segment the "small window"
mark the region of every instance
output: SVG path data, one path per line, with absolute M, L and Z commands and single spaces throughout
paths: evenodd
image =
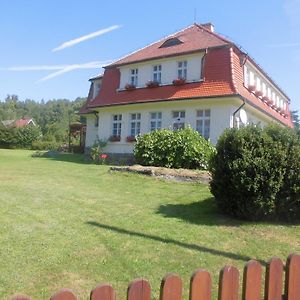
M 99 82 L 95 82 L 94 85 L 93 98 L 96 98 L 100 91 L 101 87 L 101 83 Z
M 95 127 L 98 127 L 99 125 L 99 115 L 97 115 L 99 114 L 95 115 L 95 124 L 94 122 Z
M 178 64 L 178 78 L 187 79 L 187 61 L 179 61 Z
M 157 65 L 153 66 L 153 81 L 160 83 L 161 83 L 161 76 L 162 66 L 160 65 Z
M 130 84 L 136 86 L 138 85 L 138 69 L 131 69 L 130 72 Z
M 173 121 L 173 130 L 175 130 L 184 129 L 185 125 L 185 111 L 175 111 L 172 113 Z
M 177 38 L 171 38 L 167 40 L 158 48 L 164 48 L 173 46 L 178 45 L 184 43 Z
M 120 137 L 121 136 L 122 122 L 122 114 L 117 114 L 119 115 L 113 115 L 112 134 L 112 136 L 116 137 Z
M 210 109 L 200 109 L 202 110 L 197 110 L 196 115 L 196 129 L 205 139 L 209 139 L 210 137 L 210 120 L 211 114 Z
M 139 113 L 133 113 L 132 115 L 131 113 L 130 124 L 130 136 L 134 137 L 140 134 L 141 120 L 141 114 Z
M 150 131 L 160 130 L 162 126 L 162 113 L 160 112 L 152 112 L 150 115 Z

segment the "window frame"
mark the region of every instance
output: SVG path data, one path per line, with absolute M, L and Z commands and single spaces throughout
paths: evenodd
M 177 78 L 179 79 L 183 79 L 187 80 L 188 61 L 186 60 L 182 60 L 184 61 L 178 61 L 177 64 Z M 181 63 L 181 67 L 180 65 Z M 180 74 L 181 72 L 181 76 Z
M 129 128 L 130 132 L 129 131 L 129 136 L 134 137 L 135 137 L 141 133 L 141 113 L 130 113 L 129 126 L 130 124 Z M 134 115 L 134 119 L 133 117 Z
M 153 65 L 152 68 L 152 78 L 154 82 L 157 82 L 161 84 L 162 80 L 162 65 L 160 64 L 156 64 L 158 65 Z
M 136 86 L 134 87 L 138 86 L 138 68 L 132 68 L 134 69 L 130 69 L 130 84 Z
M 122 114 L 113 114 L 112 117 L 112 136 L 115 137 L 121 137 L 122 131 L 122 118 L 123 118 Z M 116 134 L 113 133 L 116 131 Z M 116 129 L 115 127 L 116 124 Z M 116 120 L 115 118 L 116 116 Z
M 149 126 L 150 128 L 150 132 L 157 130 L 163 129 L 162 128 L 162 112 L 158 111 L 152 111 L 154 112 L 150 112 L 150 122 Z M 155 114 L 155 118 L 152 117 L 152 114 Z M 152 126 L 152 123 L 154 123 L 154 126 Z M 160 125 L 157 124 L 160 123 Z M 160 114 L 160 118 L 159 116 Z
M 172 111 L 172 121 L 173 119 L 172 125 L 173 123 L 172 127 L 174 131 L 177 130 L 184 129 L 185 127 L 185 122 L 186 114 L 185 110 L 175 110 L 177 111 Z M 178 114 L 176 117 L 175 114 Z
M 211 127 L 211 109 L 209 108 L 202 108 L 196 110 L 196 131 L 206 139 L 208 140 L 210 139 Z M 206 134 L 206 124 L 204 124 L 208 121 L 209 122 L 208 127 L 208 134 Z M 200 115 L 200 113 L 202 110 L 202 115 Z M 208 115 L 205 113 L 209 112 Z

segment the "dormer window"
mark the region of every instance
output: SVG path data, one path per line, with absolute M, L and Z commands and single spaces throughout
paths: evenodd
M 178 78 L 187 79 L 187 61 L 179 61 L 178 64 Z
M 153 66 L 153 81 L 156 82 L 161 83 L 161 76 L 162 66 L 160 65 L 157 65 Z
M 101 87 L 101 82 L 94 82 L 93 87 L 94 85 L 93 94 L 93 98 L 96 98 L 100 91 Z
M 164 48 L 173 46 L 178 45 L 184 43 L 177 38 L 171 38 L 167 40 L 158 48 Z
M 138 70 L 137 68 L 135 69 L 131 69 L 130 72 L 130 84 L 136 87 L 138 84 Z

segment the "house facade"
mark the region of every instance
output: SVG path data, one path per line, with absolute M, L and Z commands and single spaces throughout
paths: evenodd
M 176 33 L 135 52 L 105 67 L 104 74 L 90 79 L 91 84 L 87 102 L 81 109 L 80 113 L 85 115 L 87 120 L 86 147 L 91 147 L 96 139 L 109 140 L 105 150 L 109 153 L 122 154 L 129 154 L 133 151 L 135 136 L 163 128 L 168 128 L 176 130 L 189 125 L 214 144 L 226 128 L 243 126 L 250 123 L 264 125 L 274 122 L 287 126 L 293 127 L 289 108 L 290 100 L 284 92 L 256 62 L 233 43 L 221 36 L 215 33 L 211 23 L 199 25 L 194 24 Z

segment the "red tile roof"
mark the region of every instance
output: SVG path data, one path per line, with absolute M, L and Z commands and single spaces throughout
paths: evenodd
M 16 120 L 13 125 L 13 126 L 17 127 L 21 127 L 26 126 L 30 124 L 30 122 L 33 122 L 32 118 L 21 118 L 23 119 Z
M 217 34 L 200 25 L 195 24 L 175 34 L 148 46 L 129 55 L 106 67 L 102 81 L 102 87 L 98 95 L 95 99 L 91 99 L 91 87 L 88 99 L 86 105 L 81 109 L 80 113 L 90 113 L 93 108 L 106 106 L 157 101 L 168 101 L 184 99 L 227 96 L 238 96 L 244 99 L 250 104 L 258 109 L 275 118 L 284 124 L 293 127 L 289 111 L 287 119 L 281 115 L 253 94 L 246 89 L 243 83 L 243 67 L 240 62 L 246 55 L 232 43 Z M 140 88 L 130 91 L 118 91 L 120 82 L 120 72 L 117 66 L 147 60 L 169 56 L 181 55 L 185 53 L 198 52 L 204 49 L 206 50 L 203 68 L 203 81 L 200 82 L 190 83 L 177 87 L 172 85 L 161 86 L 156 88 Z M 163 48 L 159 48 L 163 43 L 172 37 L 176 37 L 183 42 L 174 46 Z
M 106 67 L 112 67 L 146 60 L 150 60 L 156 58 L 160 58 L 165 57 L 197 51 L 206 49 L 207 48 L 218 47 L 230 44 L 226 39 L 213 33 L 204 26 L 195 24 L 188 27 L 183 30 L 164 38 L 159 41 L 152 44 L 132 53 L 108 66 Z M 166 47 L 160 48 L 161 45 L 171 38 L 177 38 L 183 43 L 170 47 Z

